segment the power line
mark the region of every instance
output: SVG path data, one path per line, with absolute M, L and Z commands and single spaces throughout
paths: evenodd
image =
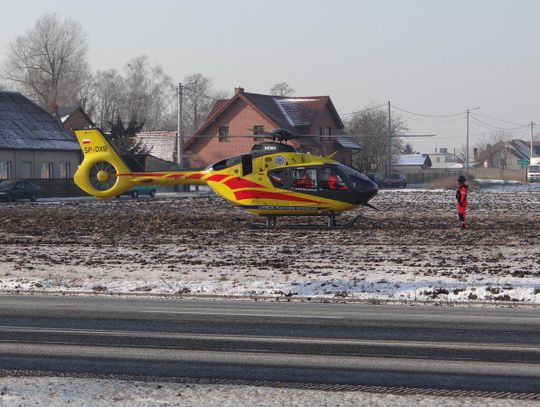
M 425 117 L 437 118 L 441 118 L 456 117 L 464 114 L 467 112 L 461 112 L 453 114 L 434 115 L 430 115 L 417 113 L 392 105 L 391 107 L 394 109 L 413 115 Z
M 345 116 L 359 113 L 367 111 L 379 109 L 386 106 L 386 104 L 383 104 L 383 105 L 372 107 L 367 108 L 360 110 L 347 113 L 341 114 L 339 115 L 341 116 Z
M 502 122 L 504 123 L 516 125 L 521 126 L 529 126 L 528 124 L 526 125 L 522 124 L 524 123 L 519 123 L 511 121 L 500 119 L 486 115 L 478 113 L 475 113 L 476 116 L 478 116 L 489 119 Z
M 461 121 L 465 119 L 467 117 L 463 116 L 458 118 L 447 120 L 425 120 L 418 118 L 413 117 L 409 117 L 405 118 L 408 120 L 412 120 L 421 122 L 426 123 L 432 123 L 436 124 L 441 123 L 451 123 Z
M 479 119 L 476 115 L 477 114 L 471 114 L 472 119 L 490 128 L 492 128 L 496 130 L 507 131 L 518 130 L 529 127 L 529 125 L 522 125 L 518 127 L 509 128 L 505 128 L 492 125 Z

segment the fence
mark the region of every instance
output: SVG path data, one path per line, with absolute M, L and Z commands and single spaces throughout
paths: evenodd
M 471 168 L 467 171 L 466 169 L 437 169 L 430 168 L 422 170 L 418 170 L 414 172 L 405 172 L 404 175 L 406 176 L 408 184 L 426 184 L 441 179 L 452 177 L 456 178 L 461 174 L 465 174 L 468 172 L 472 178 L 478 179 L 507 180 L 526 182 L 526 169 L 516 169 L 486 168 Z
M 51 197 L 63 197 L 84 196 L 88 195 L 78 187 L 77 187 L 72 179 L 32 179 L 31 181 L 35 184 L 40 186 L 40 197 L 46 198 Z

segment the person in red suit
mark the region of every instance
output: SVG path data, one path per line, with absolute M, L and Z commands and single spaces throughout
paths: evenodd
M 456 192 L 457 207 L 458 217 L 458 226 L 464 229 L 467 229 L 466 218 L 467 199 L 468 189 L 468 185 L 465 184 L 466 178 L 461 174 L 458 178 L 458 188 Z

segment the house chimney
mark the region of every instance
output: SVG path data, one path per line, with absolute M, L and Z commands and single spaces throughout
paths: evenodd
M 238 94 L 243 94 L 244 92 L 244 88 L 240 87 L 236 87 L 234 90 L 235 95 Z
M 478 148 L 474 148 L 473 151 L 473 159 L 474 163 L 477 163 L 479 159 L 478 150 Z

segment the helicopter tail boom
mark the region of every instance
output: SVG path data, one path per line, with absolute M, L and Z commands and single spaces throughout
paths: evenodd
M 156 172 L 132 172 L 99 129 L 74 130 L 83 153 L 83 159 L 74 176 L 75 184 L 85 192 L 100 199 L 114 197 L 128 190 L 133 186 L 146 184 L 159 185 L 197 185 L 206 184 L 205 171 L 183 170 Z

